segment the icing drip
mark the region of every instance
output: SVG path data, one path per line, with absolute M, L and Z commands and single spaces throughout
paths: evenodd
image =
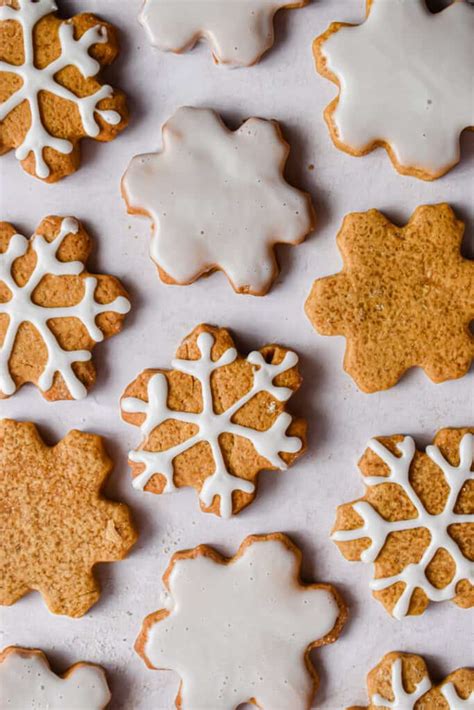
M 273 466 L 283 470 L 287 467 L 279 452 L 297 453 L 303 444 L 299 438 L 286 436 L 286 432 L 291 422 L 291 416 L 283 411 L 268 430 L 258 431 L 232 422 L 235 414 L 259 392 L 265 392 L 282 402 L 286 402 L 293 393 L 291 389 L 276 386 L 272 383 L 278 375 L 294 367 L 298 361 L 297 354 L 288 351 L 279 366 L 267 363 L 259 351 L 248 354 L 247 361 L 253 365 L 253 381 L 251 389 L 230 407 L 219 415 L 214 412 L 211 378 L 214 371 L 235 361 L 238 353 L 231 347 L 215 362 L 210 357 L 215 338 L 207 332 L 199 334 L 197 344 L 201 357 L 197 360 L 174 360 L 172 364 L 175 369 L 193 376 L 200 382 L 202 395 L 202 411 L 198 413 L 181 412 L 169 409 L 167 405 L 168 387 L 166 377 L 161 374 L 153 375 L 148 384 L 148 402 L 134 398 L 125 398 L 122 402 L 122 410 L 129 413 L 142 413 L 146 415 L 141 429 L 145 438 L 158 426 L 169 419 L 189 423 L 198 427 L 198 432 L 184 442 L 164 451 L 154 452 L 139 450 L 132 451 L 129 456 L 131 462 L 144 464 L 144 471 L 132 480 L 134 487 L 142 490 L 154 474 L 159 473 L 166 478 L 165 493 L 175 490 L 173 479 L 173 461 L 177 456 L 200 442 L 208 442 L 211 448 L 215 466 L 215 472 L 205 480 L 200 493 L 200 498 L 206 507 L 211 506 L 215 495 L 220 497 L 220 515 L 228 518 L 232 513 L 232 493 L 238 490 L 251 494 L 255 488 L 254 484 L 230 474 L 227 470 L 219 442 L 219 437 L 226 432 L 250 440 L 258 454 L 263 457 Z

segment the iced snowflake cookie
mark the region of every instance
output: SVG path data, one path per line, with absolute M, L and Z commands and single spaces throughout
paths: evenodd
M 115 30 L 111 25 L 88 13 L 76 15 L 69 20 L 62 20 L 56 14 L 57 6 L 55 0 L 4 0 L 0 5 L 0 155 L 14 149 L 26 172 L 50 183 L 57 181 L 73 172 L 80 166 L 80 140 L 86 136 L 102 141 L 111 141 L 128 123 L 128 114 L 124 94 L 110 86 L 101 84 L 98 75 L 101 69 L 113 62 L 119 52 Z
M 374 595 L 396 619 L 422 614 L 430 602 L 453 601 L 461 608 L 474 607 L 474 517 L 473 428 L 443 429 L 435 436 L 434 444 L 427 447 L 425 452 L 417 451 L 412 437 L 397 436 L 372 438 L 359 464 L 367 490 L 362 498 L 339 507 L 332 537 L 347 560 L 373 563 L 373 579 L 370 585 Z
M 466 375 L 474 355 L 474 338 L 468 327 L 474 316 L 474 262 L 463 258 L 460 251 L 464 227 L 447 204 L 417 207 L 406 226 L 398 228 L 377 210 L 347 215 L 337 238 L 339 248 L 344 260 L 344 268 L 340 273 L 316 280 L 306 303 L 306 313 L 315 328 L 323 335 L 343 335 L 347 341 L 344 368 L 362 390 L 369 393 L 393 387 L 408 369 L 417 366 L 422 367 L 432 381 L 438 383 Z
M 340 94 L 326 107 L 325 116 L 333 141 L 338 148 L 356 156 L 365 155 L 380 145 L 386 149 L 395 167 L 400 173 L 427 180 L 437 179 L 452 168 L 460 159 L 459 135 L 466 128 L 474 128 L 474 105 L 472 99 L 472 68 L 474 64 L 474 9 L 462 0 L 453 3 L 435 16 L 426 7 L 425 0 L 367 0 L 367 19 L 357 26 L 339 22 L 331 24 L 327 31 L 313 42 L 318 72 L 339 86 Z
M 237 351 L 228 331 L 201 324 L 182 342 L 172 363 L 173 370 L 145 370 L 125 391 L 121 401 L 122 415 L 125 421 L 141 427 L 143 438 L 139 448 L 129 453 L 134 488 L 160 494 L 190 485 L 198 491 L 202 510 L 226 517 L 237 513 L 252 502 L 257 492 L 257 477 L 261 469 L 283 470 L 304 452 L 306 447 L 306 422 L 287 413 L 286 403 L 301 384 L 297 354 L 277 345 L 269 345 L 243 358 Z
M 130 213 L 147 215 L 153 222 L 151 257 L 157 265 L 161 279 L 167 283 L 183 285 L 190 284 L 202 275 L 218 269 L 225 271 L 236 292 L 264 296 L 279 272 L 273 248 L 276 243 L 299 244 L 313 228 L 313 209 L 308 195 L 288 185 L 283 175 L 289 149 L 276 122 L 254 118 L 248 119 L 237 131 L 230 131 L 212 109 L 181 108 L 163 127 L 163 151 L 134 157 L 122 179 L 122 191 Z
M 283 8 L 300 8 L 307 4 L 308 0 L 145 0 L 140 17 L 141 24 L 145 27 L 152 45 L 163 51 L 170 51 L 180 53 L 190 50 L 202 39 L 206 40 L 210 47 L 215 63 L 230 67 L 250 66 L 258 62 L 261 57 L 274 43 L 273 19 L 276 12 Z
M 420 656 L 408 653 L 391 652 L 385 655 L 376 667 L 369 672 L 367 679 L 367 686 L 370 702 L 369 706 L 364 708 L 354 707 L 348 710 L 380 710 L 387 708 L 397 708 L 401 710 L 467 710 L 474 706 L 474 670 L 469 668 L 461 668 L 451 673 L 439 684 L 433 685 L 424 659 Z
M 30 708 L 57 710 L 101 710 L 108 706 L 111 696 L 104 670 L 98 665 L 82 662 L 76 663 L 60 676 L 53 672 L 44 653 L 40 650 L 9 646 L 0 653 L 0 681 L 2 706 L 11 710 L 26 710 Z
M 347 618 L 347 610 L 338 592 L 329 584 L 302 584 L 300 580 L 301 552 L 283 533 L 247 536 L 234 557 L 226 558 L 207 545 L 174 554 L 163 578 L 166 591 L 162 600 L 166 607 L 146 617 L 135 648 L 150 669 L 175 669 L 182 679 L 176 704 L 181 710 L 204 708 L 215 710 L 232 710 L 243 703 L 250 702 L 265 710 L 308 710 L 318 685 L 318 677 L 310 658 L 311 649 L 336 641 Z
M 135 542 L 136 536 L 127 505 L 107 500 L 101 492 L 113 465 L 105 451 L 101 437 L 74 430 L 53 447 L 46 446 L 33 423 L 3 419 L 0 423 L 0 527 L 2 531 L 2 553 L 0 557 L 0 605 L 11 605 L 33 589 L 40 592 L 51 612 L 76 617 L 82 616 L 100 597 L 100 587 L 91 570 L 98 563 L 122 559 Z
M 95 380 L 95 370 L 91 358 L 91 352 L 96 343 L 121 331 L 124 315 L 131 309 L 126 292 L 118 280 L 109 275 L 92 275 L 86 271 L 85 265 L 91 249 L 91 240 L 79 222 L 73 218 L 47 217 L 42 221 L 33 237 L 29 240 L 17 233 L 11 224 L 0 221 L 0 398 L 10 396 L 26 382 L 36 383 L 47 400 L 82 399 Z

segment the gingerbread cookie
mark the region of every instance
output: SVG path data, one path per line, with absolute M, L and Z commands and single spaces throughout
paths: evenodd
M 435 436 L 434 444 L 427 447 L 425 452 L 417 451 L 412 438 L 399 435 L 372 439 L 359 463 L 367 490 L 362 498 L 339 507 L 332 537 L 347 560 L 373 563 L 373 580 L 370 584 L 373 594 L 396 619 L 423 613 L 430 602 L 453 601 L 460 607 L 467 608 L 474 606 L 474 503 L 473 428 L 443 429 Z
M 11 605 L 33 589 L 40 592 L 51 612 L 76 617 L 82 616 L 100 597 L 100 587 L 91 570 L 97 563 L 122 559 L 135 542 L 137 537 L 127 505 L 113 502 L 104 497 L 101 490 L 112 468 L 112 463 L 105 451 L 101 437 L 74 430 L 52 448 L 44 443 L 34 424 L 5 419 L 0 422 L 0 524 L 2 531 L 2 549 L 0 559 L 0 605 Z
M 289 150 L 276 122 L 254 118 L 248 119 L 237 131 L 229 131 L 215 112 L 206 109 L 182 108 L 163 126 L 163 151 L 134 157 L 122 179 L 122 191 L 130 213 L 147 215 L 153 222 L 151 256 L 157 265 L 161 279 L 167 283 L 183 285 L 190 284 L 202 275 L 218 269 L 224 270 L 236 292 L 265 295 L 278 273 L 278 265 L 272 248 L 278 243 L 299 244 L 313 228 L 313 211 L 309 196 L 289 185 L 282 176 Z
M 139 20 L 146 30 L 152 45 L 163 51 L 181 53 L 193 49 L 197 42 L 203 39 L 209 44 L 214 60 L 217 64 L 231 67 L 250 66 L 256 63 L 266 51 L 272 47 L 274 40 L 273 17 L 280 9 L 302 8 L 309 0 L 211 0 L 193 0 L 186 2 L 180 2 L 176 0 L 145 0 Z
M 474 10 L 463 0 L 454 2 L 442 12 L 434 15 L 426 8 L 425 0 L 367 0 L 367 16 L 365 22 L 356 26 L 340 22 L 333 23 L 314 43 L 314 53 L 319 73 L 339 86 L 339 96 L 330 103 L 324 114 L 335 146 L 355 156 L 363 156 L 380 145 L 386 149 L 393 164 L 400 173 L 426 180 L 436 179 L 451 169 L 460 159 L 459 136 L 464 128 L 474 128 L 474 106 L 472 98 L 472 68 L 474 64 Z
M 0 5 L 0 155 L 14 149 L 25 171 L 47 182 L 55 182 L 78 169 L 80 161 L 80 140 L 89 137 L 102 141 L 111 141 L 128 123 L 128 113 L 124 94 L 108 85 L 101 84 L 98 78 L 99 70 L 113 62 L 119 52 L 115 28 L 92 14 L 84 13 L 63 21 L 56 15 L 57 7 L 55 0 L 1 0 Z
M 316 280 L 306 303 L 306 312 L 314 327 L 323 335 L 343 335 L 347 340 L 344 368 L 362 390 L 369 393 L 387 389 L 396 384 L 406 370 L 415 366 L 422 367 L 430 379 L 437 383 L 461 377 L 468 371 L 474 355 L 474 338 L 468 327 L 474 316 L 474 262 L 463 258 L 460 251 L 464 227 L 447 204 L 417 207 L 406 226 L 398 228 L 377 210 L 347 215 L 337 238 L 339 248 L 344 260 L 344 268 L 339 274 Z
M 46 655 L 41 650 L 9 646 L 0 653 L 0 672 L 1 702 L 2 706 L 11 710 L 26 710 L 32 708 L 54 710 L 104 710 L 112 699 L 104 670 L 98 665 L 82 662 L 76 663 L 60 676 L 56 675 L 51 669 Z
M 250 702 L 265 710 L 273 708 L 308 710 L 318 685 L 318 677 L 310 658 L 310 650 L 337 640 L 347 617 L 347 610 L 338 592 L 329 584 L 302 584 L 300 580 L 301 552 L 283 533 L 247 536 L 234 558 L 225 558 L 212 548 L 204 545 L 174 555 L 163 578 L 167 592 L 163 600 L 166 607 L 146 617 L 135 648 L 150 669 L 174 669 L 182 676 L 176 706 L 182 709 L 207 708 L 214 710 L 231 710 L 243 703 Z
M 367 678 L 367 685 L 370 702 L 369 706 L 365 708 L 352 708 L 348 710 L 380 710 L 384 708 L 397 708 L 405 710 L 459 710 L 472 708 L 474 704 L 474 670 L 469 668 L 461 668 L 449 674 L 441 683 L 433 685 L 425 662 L 421 656 L 408 653 L 392 652 L 385 655 L 378 665 L 371 670 Z
M 29 240 L 17 233 L 11 224 L 0 221 L 0 398 L 10 396 L 26 382 L 35 383 L 47 400 L 80 399 L 86 396 L 87 390 L 95 381 L 95 369 L 91 359 L 91 352 L 96 343 L 121 331 L 124 315 L 131 309 L 126 292 L 118 280 L 109 275 L 93 275 L 86 271 L 85 265 L 91 249 L 91 239 L 78 221 L 70 217 L 47 217 L 42 221 L 33 237 Z
M 138 449 L 131 452 L 129 458 L 135 488 L 160 494 L 190 485 L 198 491 L 201 509 L 225 517 L 235 514 L 251 503 L 256 496 L 258 475 L 261 469 L 283 470 L 304 452 L 306 447 L 306 422 L 287 413 L 286 403 L 301 384 L 297 354 L 277 345 L 269 345 L 244 357 L 239 355 L 228 331 L 201 324 L 183 341 L 172 364 L 173 370 L 146 370 L 127 387 L 121 400 L 122 416 L 125 421 L 141 428 L 143 439 Z

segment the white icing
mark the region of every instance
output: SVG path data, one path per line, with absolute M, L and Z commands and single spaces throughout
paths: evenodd
M 254 542 L 247 547 L 242 556 L 223 566 L 204 556 L 176 561 L 169 577 L 168 616 L 150 627 L 144 653 L 154 667 L 174 669 L 182 679 L 181 696 L 182 710 L 200 709 L 229 710 L 252 698 L 256 699 L 260 707 L 275 710 L 307 710 L 312 695 L 313 681 L 305 666 L 304 655 L 309 645 L 322 638 L 334 628 L 339 614 L 338 606 L 330 590 L 300 586 L 296 581 L 297 565 L 295 555 L 282 542 L 273 539 Z
M 80 39 L 75 40 L 73 25 L 64 21 L 59 28 L 59 36 L 61 51 L 59 57 L 42 69 L 36 68 L 35 61 L 33 33 L 35 25 L 45 16 L 58 10 L 55 0 L 18 0 L 19 10 L 4 5 L 0 7 L 0 21 L 13 20 L 21 24 L 23 33 L 24 63 L 18 66 L 0 60 L 0 72 L 8 72 L 20 77 L 23 83 L 19 89 L 0 105 L 0 121 L 4 120 L 10 112 L 24 101 L 28 102 L 31 118 L 31 125 L 22 142 L 18 147 L 15 154 L 18 160 L 25 160 L 31 151 L 35 156 L 35 174 L 42 179 L 49 177 L 50 169 L 43 157 L 43 148 L 52 148 L 62 154 L 70 154 L 74 145 L 68 140 L 57 138 L 49 134 L 43 124 L 39 104 L 39 94 L 44 91 L 74 103 L 79 112 L 84 132 L 91 137 L 96 137 L 101 130 L 93 114 L 98 113 L 105 122 L 111 125 L 118 125 L 121 120 L 120 114 L 115 111 L 102 111 L 97 109 L 98 102 L 113 95 L 112 86 L 104 85 L 93 94 L 80 98 L 56 81 L 56 75 L 67 66 L 75 66 L 85 78 L 93 77 L 100 71 L 100 65 L 89 53 L 89 49 L 94 45 L 107 42 L 107 32 L 104 26 L 96 25 L 85 32 Z
M 276 265 L 272 247 L 276 243 L 299 243 L 311 229 L 312 219 L 307 196 L 286 183 L 281 172 L 288 151 L 274 122 L 253 118 L 248 120 L 235 132 L 229 131 L 213 111 L 204 109 L 180 108 L 165 125 L 163 131 L 163 152 L 134 157 L 123 178 L 123 189 L 128 208 L 148 213 L 155 225 L 151 246 L 151 257 L 177 284 L 188 284 L 215 266 L 225 271 L 235 288 L 259 294 L 267 291 L 276 274 Z
M 409 480 L 410 467 L 415 453 L 415 443 L 411 437 L 406 437 L 396 445 L 402 456 L 395 456 L 377 440 L 371 440 L 368 446 L 391 469 L 388 477 L 372 476 L 364 479 L 367 486 L 380 486 L 388 482 L 399 484 L 417 512 L 416 518 L 388 522 L 366 501 L 357 502 L 352 507 L 364 522 L 364 526 L 351 530 L 342 530 L 334 532 L 331 539 L 341 542 L 370 538 L 372 543 L 361 555 L 361 561 L 368 563 L 375 563 L 391 532 L 424 528 L 430 532 L 430 542 L 418 563 L 410 563 L 398 574 L 388 577 L 379 577 L 372 580 L 370 587 L 376 591 L 383 590 L 399 582 L 404 582 L 404 589 L 391 613 L 399 620 L 407 614 L 413 591 L 417 588 L 422 589 L 429 599 L 436 602 L 453 599 L 456 593 L 456 585 L 465 578 L 474 584 L 474 563 L 464 556 L 456 542 L 449 534 L 449 526 L 456 524 L 474 524 L 474 514 L 457 514 L 454 509 L 461 490 L 466 482 L 474 479 L 474 474 L 471 470 L 473 459 L 473 436 L 467 432 L 462 438 L 459 449 L 460 462 L 458 467 L 451 466 L 445 459 L 437 446 L 428 446 L 425 453 L 441 470 L 449 487 L 449 492 L 443 511 L 437 515 L 428 513 Z M 451 581 L 441 589 L 433 586 L 426 576 L 426 569 L 439 549 L 446 549 L 455 564 L 455 572 Z
M 102 710 L 109 702 L 111 698 L 104 671 L 98 667 L 85 664 L 74 669 L 68 677 L 63 679 L 52 672 L 44 657 L 36 654 L 27 655 L 25 651 L 8 654 L 0 664 L 1 707 L 10 710 L 95 710 Z
M 447 683 L 440 688 L 441 692 L 445 699 L 448 704 L 450 710 L 460 710 L 463 708 L 474 708 L 474 691 L 470 693 L 469 697 L 463 700 L 457 693 L 455 686 L 451 683 Z
M 219 443 L 219 437 L 225 433 L 246 438 L 251 442 L 259 455 L 263 457 L 273 466 L 284 471 L 287 467 L 279 452 L 297 453 L 303 444 L 299 438 L 286 436 L 286 432 L 291 422 L 291 416 L 285 412 L 281 413 L 268 430 L 260 431 L 232 422 L 234 415 L 259 392 L 266 392 L 279 401 L 286 403 L 293 393 L 291 389 L 276 386 L 272 383 L 278 375 L 294 367 L 298 361 L 297 354 L 288 351 L 279 365 L 268 364 L 259 351 L 248 354 L 247 361 L 253 365 L 253 381 L 251 389 L 225 411 L 219 414 L 215 414 L 211 386 L 212 373 L 222 366 L 229 365 L 237 359 L 237 351 L 233 348 L 228 348 L 217 361 L 213 362 L 210 355 L 215 340 L 212 334 L 204 332 L 198 336 L 197 343 L 201 357 L 197 360 L 187 360 L 175 359 L 172 363 L 173 368 L 191 375 L 200 382 L 202 395 L 202 411 L 198 413 L 181 412 L 169 409 L 167 405 L 168 387 L 166 377 L 161 374 L 153 375 L 148 384 L 148 402 L 135 398 L 122 399 L 122 411 L 130 413 L 142 412 L 146 416 L 141 428 L 144 438 L 164 422 L 171 419 L 192 424 L 198 427 L 197 433 L 180 444 L 160 452 L 137 450 L 130 452 L 129 457 L 132 462 L 143 464 L 145 468 L 133 481 L 134 488 L 143 490 L 153 475 L 159 473 L 166 478 L 165 492 L 175 491 L 173 460 L 181 453 L 204 441 L 210 444 L 215 465 L 215 472 L 206 478 L 200 493 L 200 499 L 206 507 L 211 506 L 215 495 L 220 497 L 220 515 L 228 518 L 232 513 L 232 493 L 238 490 L 251 494 L 256 487 L 251 482 L 232 475 L 228 472 Z
M 418 699 L 419 699 L 431 689 L 432 685 L 428 676 L 424 676 L 418 685 L 417 684 L 413 692 L 409 693 L 405 690 L 403 683 L 402 668 L 402 660 L 399 658 L 393 662 L 391 669 L 391 684 L 394 700 L 390 701 L 378 694 L 371 697 L 371 703 L 377 706 L 400 710 L 413 710 Z
M 463 129 L 474 124 L 472 69 L 474 65 L 474 10 L 465 2 L 455 2 L 438 14 L 429 13 L 424 0 L 374 0 L 368 17 L 363 24 L 353 27 L 343 27 L 328 37 L 321 48 L 329 69 L 337 78 L 342 89 L 333 118 L 339 141 L 357 151 L 364 151 L 373 141 L 383 140 L 391 145 L 398 163 L 405 168 L 420 168 L 433 175 L 442 173 L 459 160 L 459 135 Z
M 294 0 L 146 0 L 139 18 L 141 23 L 145 28 L 152 44 L 163 51 L 183 52 L 193 48 L 198 40 L 205 39 L 208 43 L 216 62 L 229 66 L 251 66 L 274 44 L 273 18 L 278 9 L 295 5 Z
M 83 279 L 84 291 L 81 301 L 71 306 L 45 307 L 34 302 L 32 296 L 44 277 L 50 274 L 58 276 L 81 275 L 84 271 L 84 264 L 78 261 L 64 262 L 58 260 L 56 254 L 63 241 L 68 235 L 78 233 L 78 222 L 71 217 L 62 219 L 60 233 L 49 243 L 41 234 L 35 234 L 32 239 L 33 248 L 37 258 L 35 266 L 26 284 L 19 286 L 13 276 L 12 267 L 16 259 L 25 255 L 29 246 L 29 240 L 18 234 L 13 235 L 10 240 L 6 252 L 0 254 L 0 281 L 6 285 L 11 295 L 10 300 L 0 304 L 0 314 L 6 314 L 9 320 L 3 342 L 0 346 L 0 391 L 7 395 L 14 394 L 16 387 L 9 370 L 9 360 L 12 353 L 18 331 L 22 323 L 30 322 L 39 333 L 47 350 L 47 361 L 38 382 L 40 388 L 45 392 L 52 386 L 55 373 L 60 373 L 73 399 L 80 399 L 86 396 L 87 390 L 74 372 L 72 364 L 76 362 L 84 362 L 91 359 L 91 353 L 87 350 L 63 350 L 48 324 L 51 319 L 64 318 L 75 318 L 81 321 L 93 341 L 101 342 L 105 336 L 95 322 L 96 317 L 103 313 L 110 312 L 125 314 L 130 310 L 130 303 L 125 297 L 119 297 L 110 303 L 100 304 L 95 300 L 96 278 L 89 276 Z

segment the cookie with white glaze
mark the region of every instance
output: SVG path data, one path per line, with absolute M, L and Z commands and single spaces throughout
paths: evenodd
M 330 584 L 305 584 L 300 581 L 301 552 L 285 534 L 275 533 L 246 537 L 234 558 L 225 558 L 209 546 L 204 545 L 174 554 L 163 578 L 166 591 L 162 598 L 166 607 L 146 617 L 135 648 L 150 669 L 172 669 L 179 673 L 182 680 L 175 706 L 183 710 L 208 707 L 214 710 L 232 710 L 243 703 L 250 702 L 265 710 L 309 710 L 318 685 L 318 676 L 310 658 L 311 650 L 337 640 L 347 618 L 347 609 L 337 590 Z
M 236 350 L 232 337 L 226 329 L 200 324 L 184 339 L 169 370 L 148 369 L 141 373 L 126 389 L 121 400 L 122 417 L 126 421 L 141 428 L 142 442 L 129 455 L 134 488 L 158 494 L 173 492 L 182 487 L 192 486 L 198 491 L 201 510 L 225 517 L 238 513 L 253 501 L 257 493 L 257 478 L 261 469 L 284 470 L 303 454 L 306 448 L 306 422 L 289 414 L 286 403 L 301 384 L 297 354 L 275 344 L 266 346 L 244 357 Z
M 25 172 L 49 183 L 57 181 L 78 169 L 80 161 L 80 141 L 87 136 L 103 142 L 112 140 L 129 123 L 125 96 L 122 92 L 102 83 L 99 75 L 102 69 L 114 61 L 119 51 L 116 31 L 113 26 L 90 13 L 78 14 L 67 20 L 61 19 L 56 13 L 58 8 L 55 0 L 9 0 L 0 3 L 0 156 L 13 149 Z
M 53 672 L 46 656 L 41 650 L 11 646 L 4 649 L 0 654 L 0 671 L 1 705 L 12 710 L 22 710 L 47 708 L 51 710 L 103 710 L 110 704 L 111 696 L 104 670 L 101 666 L 84 662 L 75 663 L 59 676 Z
M 161 152 L 140 155 L 133 158 L 122 179 L 122 191 L 129 213 L 147 215 L 153 222 L 151 254 L 163 282 L 181 285 L 190 284 L 203 275 L 216 270 L 224 271 L 236 292 L 264 296 L 279 272 L 274 250 L 275 243 L 298 244 L 314 229 L 314 215 L 310 197 L 286 183 L 283 175 L 289 149 L 276 122 L 255 118 L 248 119 L 237 131 L 230 131 L 213 110 L 181 107 L 163 127 L 163 147 Z
M 359 706 L 347 710 L 378 710 L 382 708 L 392 708 L 402 710 L 467 710 L 474 706 L 474 668 L 460 668 L 452 672 L 441 682 L 433 684 L 423 657 L 410 653 L 390 652 L 371 670 L 367 677 L 367 687 L 369 698 L 369 705 L 363 708 Z
M 139 19 L 145 28 L 152 45 L 163 51 L 181 53 L 192 49 L 201 39 L 208 43 L 214 60 L 217 64 L 229 67 L 250 66 L 258 62 L 261 57 L 274 44 L 274 31 L 273 22 L 274 16 L 280 9 L 302 8 L 309 0 L 145 0 Z
M 464 0 L 458 0 L 438 14 L 431 14 L 424 0 L 367 0 L 367 18 L 359 26 L 337 21 L 315 40 L 313 49 L 318 72 L 339 87 L 339 95 L 326 107 L 325 116 L 333 141 L 339 149 L 356 156 L 363 156 L 380 145 L 386 149 L 394 166 L 400 173 L 426 180 L 434 180 L 449 171 L 460 159 L 459 135 L 466 128 L 474 129 L 474 103 L 472 99 L 472 68 L 474 64 L 474 8 Z

